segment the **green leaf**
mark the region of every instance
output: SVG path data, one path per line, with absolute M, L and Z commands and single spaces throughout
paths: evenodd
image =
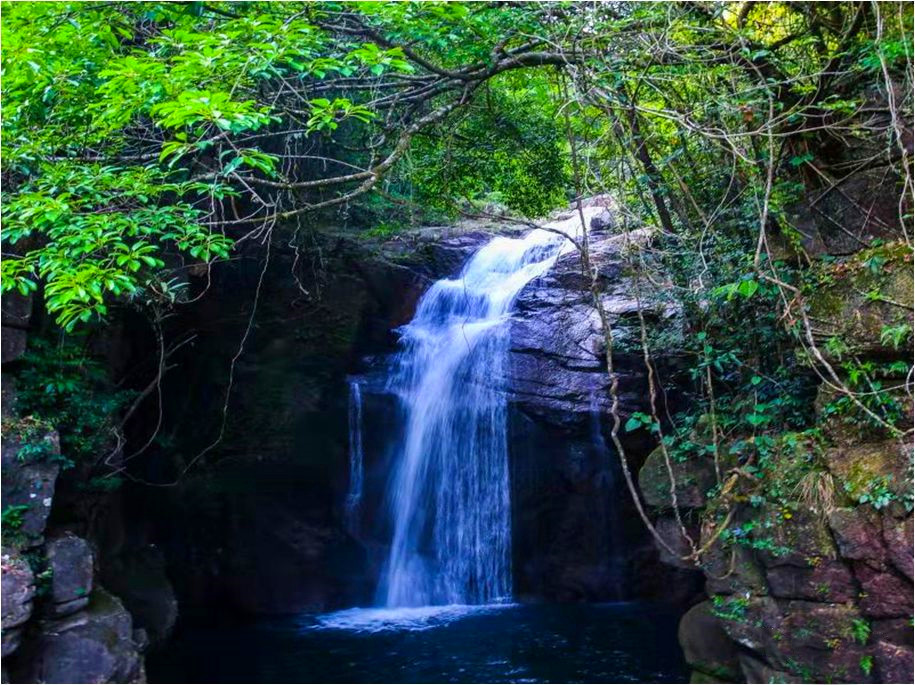
M 737 293 L 746 298 L 752 297 L 759 289 L 759 283 L 754 280 L 744 280 L 737 285 Z

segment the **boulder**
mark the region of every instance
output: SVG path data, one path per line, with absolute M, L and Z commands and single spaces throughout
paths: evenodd
M 696 459 L 680 462 L 670 459 L 669 465 L 676 483 L 675 492 L 678 506 L 682 508 L 700 508 L 706 503 L 706 494 L 715 484 L 714 466 L 710 460 Z M 650 506 L 660 509 L 670 509 L 673 503 L 668 463 L 660 446 L 650 453 L 638 474 L 639 486 L 646 503 Z
M 789 565 L 770 566 L 766 571 L 766 576 L 772 596 L 783 599 L 797 599 L 823 602 L 842 603 L 854 600 L 858 594 L 853 574 L 846 564 L 832 560 L 821 560 L 806 568 Z
M 714 601 L 712 611 L 720 620 L 727 635 L 745 649 L 740 654 L 751 658 L 751 671 L 747 674 L 747 665 L 742 662 L 748 682 L 769 682 L 768 678 L 777 676 L 776 672 L 788 675 L 787 682 L 873 682 L 873 678 L 861 669 L 861 661 L 868 653 L 867 648 L 855 639 L 855 626 L 862 616 L 852 605 L 791 600 L 777 600 L 770 597 L 743 596 L 724 597 Z
M 861 668 L 862 659 L 868 654 L 868 649 L 854 638 L 854 624 L 861 616 L 851 605 L 798 601 L 778 604 L 783 618 L 773 631 L 771 640 L 767 645 L 765 656 L 769 662 L 802 678 L 807 682 L 843 682 L 858 683 L 873 682 L 874 678 Z
M 913 672 L 913 660 L 915 656 L 911 647 L 911 643 L 907 646 L 901 646 L 877 640 L 872 647 L 874 662 L 881 683 L 910 683 L 915 682 L 915 672 Z
M 777 636 L 777 631 L 782 621 L 781 609 L 773 598 L 766 596 L 756 596 L 744 594 L 712 598 L 714 615 L 721 620 L 721 625 L 731 639 L 746 649 L 759 654 L 765 654 L 770 644 Z
M 895 619 L 879 619 L 871 621 L 871 636 L 874 641 L 882 641 L 898 645 L 907 646 L 911 646 L 913 642 L 913 627 L 911 621 L 906 618 L 897 618 Z
M 862 251 L 844 261 L 825 267 L 823 286 L 809 298 L 810 314 L 814 334 L 818 339 L 839 338 L 858 355 L 874 357 L 906 357 L 911 355 L 904 346 L 898 349 L 882 337 L 883 327 L 911 323 L 911 311 L 913 299 L 913 275 L 911 250 L 902 242 Z M 874 291 L 880 292 L 880 298 L 871 298 L 867 294 Z
M 657 534 L 675 554 L 673 555 L 657 540 L 652 538 L 658 550 L 660 560 L 667 565 L 692 570 L 696 569 L 695 564 L 682 558 L 691 553 L 692 549 L 688 540 L 684 535 L 680 525 L 673 514 L 665 514 L 658 517 L 654 523 Z M 687 533 L 697 545 L 699 538 L 699 527 L 687 520 L 683 522 Z
M 143 662 L 133 638 L 132 618 L 117 598 L 101 589 L 92 592 L 91 601 L 86 609 L 62 620 L 45 624 L 33 644 L 29 645 L 29 652 L 22 681 L 48 683 L 136 683 L 145 682 Z
M 706 577 L 706 590 L 709 595 L 726 595 L 749 592 L 756 595 L 767 594 L 767 583 L 763 571 L 752 550 L 743 545 L 735 544 L 725 544 L 720 537 L 710 544 L 712 536 L 717 533 L 719 526 L 715 521 L 708 517 L 702 521 L 701 547 L 706 549 L 702 559 Z
M 898 440 L 888 440 L 883 442 L 848 445 L 827 449 L 824 456 L 827 466 L 843 489 L 855 502 L 866 501 L 873 498 L 875 489 L 885 488 L 893 498 L 900 500 L 912 492 L 912 481 L 909 472 L 912 462 L 912 444 Z
M 681 618 L 678 631 L 678 637 L 685 659 L 693 670 L 715 678 L 720 682 L 736 682 L 740 672 L 737 647 L 725 633 L 718 619 L 713 615 L 711 602 L 705 601 L 694 606 Z
M 788 518 L 782 516 L 780 510 L 772 505 L 766 505 L 760 510 L 758 518 L 765 523 L 753 529 L 751 534 L 759 548 L 758 557 L 765 567 L 790 565 L 802 569 L 815 568 L 825 560 L 837 558 L 837 549 L 825 519 L 806 509 L 798 509 Z
M 844 394 L 824 383 L 818 389 L 815 404 L 818 425 L 829 443 L 837 447 L 854 448 L 871 443 L 879 444 L 886 443 L 887 434 L 884 428 L 876 426 L 870 421 L 862 420 L 862 412 L 855 406 L 843 401 Z M 886 378 L 883 382 L 886 387 L 883 393 L 887 403 L 896 403 L 899 419 L 895 425 L 901 430 L 906 430 L 913 414 L 913 397 L 907 393 L 905 378 Z M 906 475 L 903 468 L 901 480 L 896 480 L 897 484 L 905 481 Z M 869 452 L 874 451 L 875 445 L 864 447 Z M 897 473 L 895 466 L 890 473 Z M 906 443 L 902 440 L 901 447 L 905 447 Z M 898 451 L 889 446 L 891 452 Z
M 94 566 L 94 555 L 91 547 L 87 541 L 71 533 L 49 540 L 46 546 L 46 555 L 52 574 L 51 580 L 50 599 L 53 604 L 51 610 L 55 615 L 62 616 L 74 613 L 88 605 L 93 586 Z
M 860 609 L 863 615 L 874 618 L 889 618 L 911 616 L 913 603 L 913 589 L 911 581 L 906 579 L 886 568 L 877 568 L 866 562 L 854 562 L 854 573 L 861 587 Z
M 804 681 L 784 671 L 777 670 L 762 660 L 745 652 L 739 655 L 739 660 L 745 683 L 755 684 L 784 683 L 799 683 Z
M 590 227 L 592 234 L 596 234 L 604 232 L 611 232 L 616 229 L 617 225 L 615 214 L 608 209 L 592 217 L 590 223 Z

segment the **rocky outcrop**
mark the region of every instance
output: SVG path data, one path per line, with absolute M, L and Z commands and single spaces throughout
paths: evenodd
M 530 284 L 519 294 L 511 324 L 511 351 L 508 384 L 514 404 L 527 414 L 561 426 L 582 422 L 594 409 L 607 415 L 610 401 L 610 378 L 606 371 L 604 336 L 590 290 L 590 279 L 583 274 L 579 252 L 571 249 L 560 256 L 552 269 L 543 277 Z M 614 333 L 615 363 L 619 379 L 620 414 L 626 419 L 632 412 L 646 408 L 647 389 L 644 365 L 635 347 L 639 339 L 638 302 L 632 276 L 627 275 L 626 250 L 650 240 L 650 234 L 643 229 L 625 235 L 594 232 L 590 239 L 591 260 L 600 275 L 603 305 Z M 642 285 L 641 301 L 644 315 L 657 326 L 676 328 L 679 310 L 673 302 L 664 300 L 661 294 Z
M 912 677 L 912 631 L 910 623 L 912 608 L 912 514 L 903 507 L 879 509 L 839 497 L 839 507 L 825 513 L 801 506 L 788 513 L 771 508 L 739 507 L 731 523 L 732 530 L 747 536 L 711 540 L 718 527 L 713 518 L 703 525 L 700 545 L 711 544 L 703 558 L 707 591 L 712 601 L 710 610 L 727 636 L 741 649 L 740 664 L 746 682 L 768 682 L 771 678 L 784 682 L 909 682 Z M 692 629 L 685 617 L 680 639 L 693 666 L 707 676 L 712 674 L 701 667 L 702 659 L 689 657 L 690 652 L 720 649 L 716 638 L 703 645 L 702 633 Z M 657 521 L 659 531 L 663 530 L 664 517 Z M 884 457 L 897 453 L 892 448 Z
M 726 494 L 711 492 L 715 483 L 710 464 L 700 458 L 671 464 L 683 515 L 701 518 L 700 544 L 709 600 L 694 611 L 713 616 L 719 630 L 697 630 L 693 610 L 683 617 L 680 638 L 687 658 L 703 683 L 714 677 L 731 683 L 735 676 L 723 676 L 704 666 L 710 654 L 731 654 L 719 639 L 723 632 L 735 648 L 742 679 L 748 682 L 911 682 L 913 678 L 912 626 L 913 586 L 912 448 L 910 440 L 863 418 L 845 394 L 824 383 L 815 402 L 818 443 L 805 447 L 807 476 L 804 484 L 782 485 L 783 498 L 793 501 L 777 506 L 761 497 L 736 496 L 723 503 Z M 821 277 L 824 292 L 811 295 L 811 317 L 834 368 L 843 369 L 850 354 L 860 363 L 887 365 L 911 357 L 903 336 L 895 341 L 886 329 L 911 330 L 912 281 L 910 253 L 892 247 L 866 252 L 831 266 Z M 646 501 L 656 512 L 658 531 L 665 537 L 670 526 L 670 473 L 657 452 L 643 466 L 638 479 Z M 901 428 L 911 423 L 911 398 L 897 388 L 881 398 Z M 794 452 L 776 449 L 764 478 L 772 484 L 788 478 Z M 722 536 L 720 524 L 725 511 L 731 511 L 728 527 Z M 890 378 L 885 385 L 904 387 L 906 380 Z M 846 347 L 824 344 L 829 339 L 844 342 Z
M 64 683 L 71 682 L 126 683 L 145 682 L 142 653 L 148 641 L 142 631 L 135 631 L 131 615 L 117 598 L 96 584 L 94 577 L 94 554 L 88 542 L 72 533 L 48 538 L 44 545 L 25 552 L 11 548 L 4 548 L 2 565 L 4 682 L 31 682 Z M 37 578 L 29 563 L 38 564 L 43 569 Z
M 686 661 L 694 671 L 692 682 L 735 682 L 742 678 L 738 648 L 723 630 L 720 623 L 714 614 L 714 609 L 711 601 L 704 601 L 695 605 L 681 617 L 678 634 L 679 641 Z M 695 674 L 701 674 L 701 678 L 696 678 Z
M 604 335 L 578 252 L 573 249 L 561 254 L 549 272 L 526 287 L 518 297 L 510 325 L 510 357 L 505 383 L 510 395 L 510 449 L 512 490 L 515 590 L 521 598 L 596 601 L 629 597 L 651 597 L 678 603 L 693 601 L 699 592 L 701 576 L 689 564 L 675 570 L 658 562 L 659 553 L 650 543 L 627 490 L 618 457 L 610 439 L 610 378 L 606 366 Z M 589 242 L 592 262 L 599 272 L 604 307 L 614 332 L 614 365 L 619 381 L 619 415 L 624 423 L 634 412 L 649 412 L 647 376 L 640 349 L 639 296 L 646 316 L 656 327 L 678 332 L 679 310 L 659 292 L 644 285 L 638 292 L 626 258 L 632 247 L 652 239 L 647 230 L 634 231 L 626 235 L 612 233 L 614 215 L 609 208 L 593 217 Z M 620 432 L 632 471 L 638 469 L 654 447 L 645 431 Z M 656 359 L 670 410 L 677 402 L 677 359 L 673 355 Z
M 4 681 L 62 683 L 73 682 L 120 683 L 145 682 L 142 653 L 147 643 L 145 634 L 134 630 L 132 617 L 119 600 L 94 582 L 94 552 L 85 540 L 70 533 L 50 538 L 42 548 L 35 548 L 28 553 L 39 564 L 45 564 L 39 587 L 26 556 L 16 550 L 6 549 L 3 554 L 3 637 Z

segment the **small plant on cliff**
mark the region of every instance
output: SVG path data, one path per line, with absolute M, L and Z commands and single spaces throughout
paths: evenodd
M 724 620 L 740 622 L 746 619 L 749 602 L 749 597 L 726 597 L 719 595 L 715 595 L 712 599 L 713 608 L 712 613 L 716 616 Z
M 2 510 L 2 527 L 4 534 L 14 533 L 20 530 L 24 522 L 24 513 L 29 509 L 29 505 L 9 505 Z
M 862 618 L 857 618 L 852 621 L 851 630 L 852 637 L 862 645 L 865 645 L 870 635 L 871 630 L 869 622 Z

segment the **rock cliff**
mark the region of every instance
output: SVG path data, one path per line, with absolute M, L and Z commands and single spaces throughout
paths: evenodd
M 912 452 L 910 437 L 868 423 L 853 412 L 839 384 L 823 380 L 816 401 L 815 440 L 779 448 L 771 479 L 783 479 L 794 495 L 792 508 L 777 508 L 745 498 L 734 502 L 712 488 L 715 481 L 709 462 L 694 460 L 672 465 L 682 513 L 699 543 L 708 548 L 701 561 L 709 599 L 691 610 L 681 622 L 680 640 L 700 682 L 909 682 L 913 679 L 912 626 L 913 581 Z M 818 338 L 827 350 L 826 340 L 839 335 L 848 348 L 826 352 L 836 369 L 852 368 L 841 363 L 853 354 L 858 363 L 879 363 L 892 370 L 892 362 L 910 360 L 910 350 L 902 349 L 880 332 L 911 320 L 912 270 L 909 253 L 891 246 L 880 249 L 880 269 L 866 268 L 874 253 L 865 252 L 825 267 L 822 290 L 810 293 L 810 311 Z M 659 449 L 654 451 L 640 471 L 640 484 L 646 503 L 654 507 L 658 529 L 668 544 L 686 546 L 670 512 L 670 480 Z M 911 425 L 912 407 L 904 378 L 888 378 L 885 384 L 898 410 L 897 428 L 902 432 Z M 719 525 L 725 511 L 735 507 L 722 536 Z M 800 459 L 806 476 L 793 481 Z M 889 293 L 883 298 L 866 297 L 865 292 Z M 850 377 L 840 370 L 842 383 L 852 385 Z
M 48 453 L 34 454 L 24 448 L 37 440 L 55 455 L 60 449 L 56 433 L 42 426 L 37 427 L 7 414 L 16 395 L 5 379 L 2 480 L 3 518 L 2 580 L 2 630 L 3 682 L 79 682 L 124 683 L 146 682 L 142 654 L 149 642 L 144 630 L 135 628 L 133 618 L 120 600 L 98 584 L 97 555 L 89 541 L 65 529 L 48 524 L 61 465 L 48 459 Z M 4 361 L 14 361 L 24 348 L 23 342 L 11 356 L 4 347 Z

